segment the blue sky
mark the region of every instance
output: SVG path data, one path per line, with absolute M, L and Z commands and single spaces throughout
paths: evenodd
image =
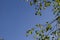
M 29 28 L 36 27 L 34 25 L 39 23 L 43 24 L 47 21 L 50 21 L 48 22 L 52 21 L 52 20 L 54 17 L 52 13 L 51 9 L 48 9 L 52 7 L 47 8 L 46 11 L 41 12 L 43 13 L 42 17 L 38 16 L 35 16 L 34 14 L 35 10 L 34 12 L 34 7 L 33 6 L 31 7 L 28 2 L 27 2 L 24 0 L 0 0 L 0 37 L 3 37 L 4 39 L 5 40 L 34 40 L 30 37 L 26 38 L 28 37 L 25 37 L 25 34 L 26 30 L 31 29 Z

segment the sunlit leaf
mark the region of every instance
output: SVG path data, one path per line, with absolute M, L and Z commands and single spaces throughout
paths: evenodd
M 49 40 L 49 36 L 45 36 L 45 40 Z
M 34 28 L 32 28 L 25 33 L 29 34 L 32 34 L 34 30 Z
M 36 15 L 40 15 L 41 16 L 42 15 L 40 11 L 38 11 L 34 14 Z
M 60 6 L 60 2 L 58 5 Z
M 54 0 L 58 3 L 60 3 L 60 0 Z
M 59 15 L 56 19 L 56 20 L 60 20 L 60 16 Z
M 60 38 L 57 39 L 60 40 Z
M 50 24 L 47 22 L 46 32 L 52 28 L 51 24 Z
M 45 4 L 45 8 L 46 7 L 50 6 L 51 2 L 45 2 L 44 6 Z
M 27 33 L 32 34 L 32 30 L 28 30 Z
M 40 3 L 39 7 L 40 6 L 39 8 L 41 11 L 42 7 L 42 3 Z
M 39 28 L 43 28 L 44 27 L 40 24 L 36 24 L 35 26 Z
M 54 14 L 53 12 L 54 15 L 58 10 L 58 8 L 54 8 L 53 10 Z
M 36 35 L 39 36 L 39 32 L 37 31 L 35 31 Z
M 58 22 L 59 24 L 60 22 L 60 17 L 59 15 L 56 19 Z

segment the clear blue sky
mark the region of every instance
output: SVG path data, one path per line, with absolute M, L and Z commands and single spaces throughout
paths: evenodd
M 47 10 L 42 12 L 43 13 L 42 17 L 38 16 L 35 16 L 34 13 L 34 9 L 32 5 L 32 7 L 28 4 L 29 3 L 24 0 L 0 0 L 0 37 L 3 37 L 4 39 L 5 40 L 34 40 L 31 38 L 26 38 L 25 35 L 26 30 L 30 29 L 28 28 L 36 27 L 34 25 L 38 23 L 44 24 L 46 21 L 50 21 L 48 22 L 52 21 L 52 20 L 54 17 L 52 13 L 51 9 L 47 8 Z

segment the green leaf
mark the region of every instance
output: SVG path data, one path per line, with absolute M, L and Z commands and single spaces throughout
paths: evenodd
M 43 26 L 40 24 L 36 24 L 36 27 L 42 28 Z
M 51 24 L 50 24 L 47 22 L 46 32 L 52 28 Z
M 57 35 L 60 36 L 60 32 L 58 32 Z
M 38 35 L 39 35 L 39 32 L 37 31 L 34 32 Z
M 56 35 L 56 31 L 53 32 L 51 33 Z
M 44 30 L 40 30 L 40 32 L 44 33 Z
M 34 28 L 32 28 L 25 33 L 29 34 L 32 34 L 34 30 Z
M 32 34 L 32 30 L 28 30 L 27 32 L 28 34 Z
M 41 11 L 42 7 L 42 3 L 40 3 L 39 8 Z
M 60 40 L 60 38 L 57 39 Z
M 50 36 L 45 36 L 44 40 L 45 39 L 46 40 L 50 40 L 49 37 Z
M 60 17 L 59 15 L 56 19 L 58 22 L 59 24 L 60 22 Z
M 32 2 L 31 0 L 30 3 L 31 7 L 33 3 Z
M 43 0 L 43 2 L 46 2 L 46 0 Z
M 38 11 L 34 14 L 36 15 L 40 15 L 41 16 L 42 15 L 40 11 Z
M 53 12 L 54 15 L 58 10 L 58 8 L 54 8 L 53 10 L 54 14 Z
M 46 7 L 50 6 L 51 2 L 49 1 L 50 2 L 45 2 L 44 6 L 45 4 L 45 8 Z
M 59 15 L 56 19 L 56 20 L 60 20 L 60 16 Z

